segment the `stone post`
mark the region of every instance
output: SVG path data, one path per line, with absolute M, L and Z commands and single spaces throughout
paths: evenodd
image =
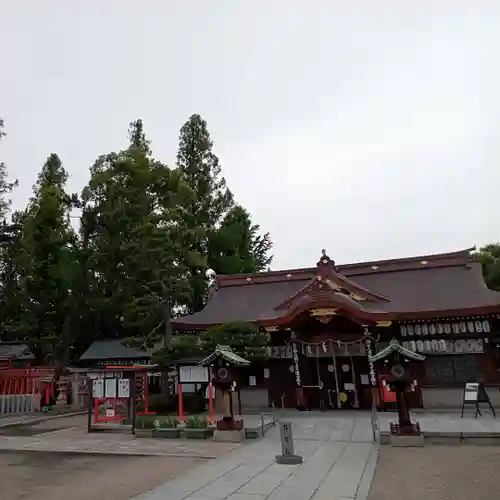
M 292 424 L 289 422 L 280 422 L 280 429 L 281 451 L 282 451 L 281 455 L 276 455 L 275 459 L 277 463 L 282 464 L 286 464 L 293 465 L 300 464 L 304 461 L 300 455 L 296 455 L 294 451 L 294 446 L 292 430 Z

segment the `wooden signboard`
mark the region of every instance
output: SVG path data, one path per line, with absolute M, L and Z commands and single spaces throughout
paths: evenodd
M 496 414 L 489 397 L 487 393 L 483 383 L 473 382 L 467 382 L 464 387 L 461 414 L 462 419 L 466 405 L 474 405 L 476 409 L 475 416 L 476 419 L 478 415 L 482 416 L 479 406 L 480 403 L 484 403 L 488 405 L 491 410 L 493 415 L 496 417 Z

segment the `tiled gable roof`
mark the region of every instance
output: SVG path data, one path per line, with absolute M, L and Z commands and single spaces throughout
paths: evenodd
M 378 320 L 416 319 L 424 317 L 438 317 L 450 315 L 500 313 L 500 293 L 487 288 L 483 278 L 481 265 L 472 256 L 470 249 L 457 252 L 400 259 L 334 266 L 336 275 L 350 285 L 349 289 L 336 297 L 339 308 L 350 308 L 363 317 Z M 249 321 L 268 326 L 284 321 L 294 308 L 305 308 L 315 301 L 324 303 L 335 300 L 332 296 L 321 301 L 321 294 L 312 295 L 308 292 L 318 275 L 318 267 L 246 275 L 222 276 L 217 278 L 218 286 L 203 310 L 192 315 L 175 319 L 173 324 L 178 328 L 203 328 L 211 325 L 234 321 Z M 364 293 L 363 300 L 355 302 L 355 285 Z M 370 294 L 380 296 L 382 300 L 370 299 Z

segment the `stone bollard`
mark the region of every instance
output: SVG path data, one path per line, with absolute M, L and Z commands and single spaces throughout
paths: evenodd
M 293 465 L 300 464 L 304 461 L 301 456 L 294 453 L 294 447 L 292 431 L 292 424 L 288 422 L 280 422 L 280 428 L 281 450 L 282 451 L 281 455 L 276 455 L 275 459 L 278 464 L 288 464 Z

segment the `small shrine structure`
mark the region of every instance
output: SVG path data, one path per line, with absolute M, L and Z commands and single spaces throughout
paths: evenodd
M 86 388 L 89 416 L 88 428 L 90 433 L 92 426 L 99 424 L 122 422 L 129 417 L 133 419 L 133 429 L 135 425 L 135 415 L 152 415 L 156 413 L 149 410 L 149 374 L 157 371 L 158 367 L 152 364 L 151 353 L 124 345 L 121 339 L 110 338 L 94 341 L 79 359 L 79 366 L 88 376 L 89 381 Z M 141 410 L 137 411 L 139 406 Z
M 217 413 L 222 414 L 216 425 L 218 431 L 243 431 L 243 419 L 234 420 L 234 409 L 233 394 L 236 388 L 234 368 L 239 367 L 244 367 L 250 365 L 250 361 L 245 359 L 233 352 L 229 346 L 217 345 L 216 350 L 198 363 L 202 366 L 208 366 L 210 371 L 210 380 L 216 391 L 216 397 Z
M 414 423 L 411 422 L 406 394 L 411 390 L 415 382 L 412 378 L 410 370 L 410 362 L 421 361 L 425 361 L 425 356 L 414 352 L 402 346 L 396 339 L 392 339 L 387 347 L 374 355 L 370 356 L 369 360 L 374 363 L 384 363 L 388 373 L 387 380 L 390 390 L 395 392 L 398 415 L 398 421 L 390 424 L 390 428 L 391 436 L 422 436 L 418 422 Z

